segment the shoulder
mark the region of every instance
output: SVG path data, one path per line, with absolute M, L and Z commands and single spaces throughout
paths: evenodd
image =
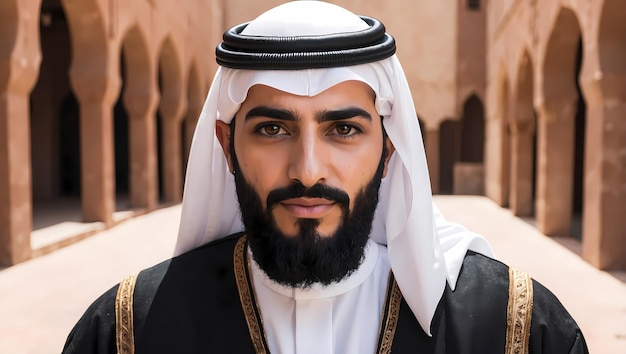
M 483 294 L 496 293 L 500 293 L 508 295 L 509 273 L 509 268 L 506 264 L 476 252 L 468 251 L 464 259 L 455 288 L 454 293 L 460 292 L 465 293 L 479 292 Z
M 71 331 L 68 336 L 63 349 L 63 354 L 86 353 L 116 353 L 116 347 L 114 334 L 115 324 L 115 300 L 119 284 L 111 288 L 103 294 L 90 305 Z
M 468 251 L 464 259 L 456 284 L 447 288 L 442 299 L 447 315 L 453 317 L 455 321 L 479 326 L 480 324 L 506 321 L 506 314 L 509 282 L 508 275 L 508 266 L 503 263 L 476 252 Z
M 186 271 L 191 268 L 195 268 L 200 267 L 205 270 L 213 268 L 219 268 L 230 264 L 235 246 L 244 233 L 237 233 L 211 242 L 203 245 L 160 263 L 152 267 L 142 270 L 139 275 L 138 284 L 144 282 L 148 279 L 153 279 L 160 278 L 166 273 Z
M 168 284 L 167 289 L 174 289 L 177 284 L 193 284 L 196 278 L 209 275 L 218 276 L 224 272 L 228 273 L 228 267 L 232 268 L 232 253 L 238 240 L 243 235 L 239 233 L 209 243 L 143 270 L 138 275 L 134 294 L 135 304 L 134 308 L 137 325 L 141 327 L 147 310 L 156 294 L 164 284 Z M 63 353 L 115 353 L 115 304 L 120 284 L 116 284 L 98 298 L 90 305 L 69 334 L 64 347 Z
M 531 352 L 566 353 L 587 353 L 588 351 L 586 343 L 582 333 L 576 322 L 557 297 L 548 289 L 540 283 L 533 279 L 533 306 L 531 323 L 530 346 Z
M 577 350 L 583 353 L 587 352 L 585 341 L 579 328 L 575 321 L 562 304 L 554 293 L 537 281 L 532 278 L 532 306 L 530 339 L 531 353 L 566 353 Z M 456 296 L 460 299 L 464 297 L 471 299 L 477 299 L 473 304 L 476 309 L 505 313 L 510 294 L 509 289 L 509 266 L 501 262 L 478 253 L 469 251 L 466 255 L 455 291 L 450 294 L 460 292 Z

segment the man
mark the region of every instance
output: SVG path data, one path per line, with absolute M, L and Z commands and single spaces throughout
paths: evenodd
M 216 53 L 220 65 L 197 127 L 190 156 L 176 257 L 127 279 L 96 300 L 69 335 L 64 353 L 269 353 L 375 353 L 382 352 L 467 353 L 587 353 L 585 341 L 573 319 L 550 292 L 523 274 L 489 258 L 491 251 L 484 239 L 446 221 L 433 206 L 424 152 L 409 88 L 395 53 L 395 43 L 378 20 L 355 15 L 335 5 L 314 1 L 295 1 L 270 10 L 253 21 L 227 31 Z

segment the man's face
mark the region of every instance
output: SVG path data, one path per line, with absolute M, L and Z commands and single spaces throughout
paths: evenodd
M 353 244 L 352 235 L 363 229 L 367 240 L 376 204 L 380 179 L 386 172 L 387 163 L 393 151 L 392 143 L 383 140 L 382 122 L 374 106 L 374 93 L 365 83 L 350 81 L 336 85 L 313 97 L 297 96 L 262 85 L 253 86 L 236 114 L 234 131 L 225 123 L 217 121 L 217 133 L 231 168 L 236 174 L 237 190 L 246 230 L 251 238 L 251 246 L 257 260 L 252 233 L 264 234 L 257 229 L 274 229 L 280 236 L 268 236 L 295 246 L 290 252 L 310 253 L 308 263 L 317 263 L 328 251 L 327 243 L 340 242 L 334 238 L 347 238 L 340 247 L 346 248 Z M 342 263 L 341 257 L 331 256 L 328 262 Z M 280 247 L 272 240 L 262 247 Z M 308 250 L 315 247 L 322 248 L 311 254 Z M 293 260 L 283 264 L 295 268 Z M 283 281 L 292 285 L 302 281 Z M 350 250 L 338 250 L 339 255 Z M 360 261 L 361 249 L 356 256 Z M 383 157 L 383 143 L 386 147 Z

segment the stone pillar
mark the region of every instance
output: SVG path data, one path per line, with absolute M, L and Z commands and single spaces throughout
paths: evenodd
M 181 121 L 177 119 L 170 119 L 163 117 L 162 122 L 161 138 L 162 140 L 162 156 L 163 196 L 163 200 L 167 203 L 179 203 L 182 199 L 182 176 L 181 125 Z
M 440 135 L 438 129 L 431 129 L 426 126 L 424 134 L 425 148 L 429 171 L 432 193 L 436 195 L 439 191 L 439 161 Z
M 77 89 L 80 107 L 81 158 L 82 176 L 81 182 L 83 217 L 86 222 L 101 221 L 110 226 L 113 222 L 113 214 L 115 210 L 115 183 L 114 160 L 113 127 L 113 100 L 101 96 L 95 97 L 82 93 Z M 100 77 L 100 81 L 105 81 L 108 77 Z M 95 85 L 99 85 L 95 80 L 90 82 Z M 83 85 L 75 84 L 75 87 Z
M 491 199 L 499 205 L 504 207 L 508 205 L 510 166 L 509 160 L 510 144 L 504 118 L 494 118 L 486 120 L 485 163 L 485 195 Z
M 12 265 L 28 259 L 31 253 L 30 236 L 32 225 L 31 181 L 30 150 L 29 102 L 28 93 L 15 92 L 14 87 L 0 89 L 0 265 Z
M 197 123 L 202 110 L 202 105 L 191 105 L 190 103 L 188 112 L 185 119 L 184 129 L 186 130 L 185 135 L 186 141 L 184 142 L 186 150 L 184 156 L 189 157 L 190 150 Z
M 2 21 L 0 25 L 0 266 L 11 265 L 27 260 L 31 255 L 30 235 L 32 228 L 31 176 L 29 95 L 36 81 L 41 60 L 39 41 L 38 2 L 22 2 L 14 0 L 4 0 L 0 6 Z
M 155 115 L 156 104 L 158 95 L 155 88 L 143 88 L 151 93 L 143 96 L 131 94 L 124 94 L 124 104 L 129 116 L 129 134 L 130 172 L 130 201 L 131 207 L 152 210 L 156 209 L 158 205 L 158 177 L 157 134 Z
M 575 98 L 562 98 L 552 98 L 539 107 L 538 118 L 538 151 L 536 216 L 538 229 L 543 233 L 550 236 L 569 236 L 571 232 L 573 189 L 574 155 L 574 141 L 576 102 Z
M 512 125 L 511 148 L 511 180 L 509 204 L 513 214 L 517 216 L 531 216 L 533 205 L 533 192 L 532 188 L 533 184 L 533 148 L 534 120 L 527 119 L 519 121 Z
M 161 120 L 162 162 L 163 166 L 161 166 L 162 174 L 163 200 L 167 203 L 179 203 L 182 199 L 182 189 L 183 185 L 182 178 L 182 150 L 181 131 L 182 113 L 186 105 L 186 100 L 183 105 L 182 99 L 161 101 Z
M 115 210 L 115 181 L 113 119 L 113 108 L 119 94 L 120 85 L 119 70 L 119 51 L 115 49 L 115 43 L 108 38 L 111 34 L 106 15 L 101 14 L 97 1 L 77 0 L 62 0 L 71 32 L 72 46 L 72 62 L 70 70 L 70 82 L 80 106 L 81 174 L 81 196 L 84 222 L 102 221 L 108 226 L 113 225 L 113 214 Z
M 602 80 L 602 91 L 604 95 L 600 100 L 587 102 L 587 129 L 585 159 L 585 170 L 583 224 L 583 257 L 592 264 L 601 269 L 617 269 L 626 270 L 626 119 L 626 102 L 623 97 L 609 97 L 626 91 L 626 74 L 605 74 Z

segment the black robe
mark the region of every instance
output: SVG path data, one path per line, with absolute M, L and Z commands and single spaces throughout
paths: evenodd
M 238 293 L 233 267 L 233 251 L 241 233 L 205 245 L 143 271 L 139 274 L 134 296 L 135 353 L 255 353 Z M 469 251 L 466 256 L 454 292 L 447 286 L 439 303 L 431 325 L 432 338 L 425 334 L 406 303 L 402 300 L 392 348 L 392 353 L 504 353 L 509 285 L 509 273 L 506 265 L 477 253 Z M 554 295 L 533 279 L 534 293 L 529 353 L 588 353 L 586 343 L 578 326 Z M 90 306 L 68 336 L 63 352 L 67 354 L 116 353 L 115 300 L 119 284 L 106 292 Z

